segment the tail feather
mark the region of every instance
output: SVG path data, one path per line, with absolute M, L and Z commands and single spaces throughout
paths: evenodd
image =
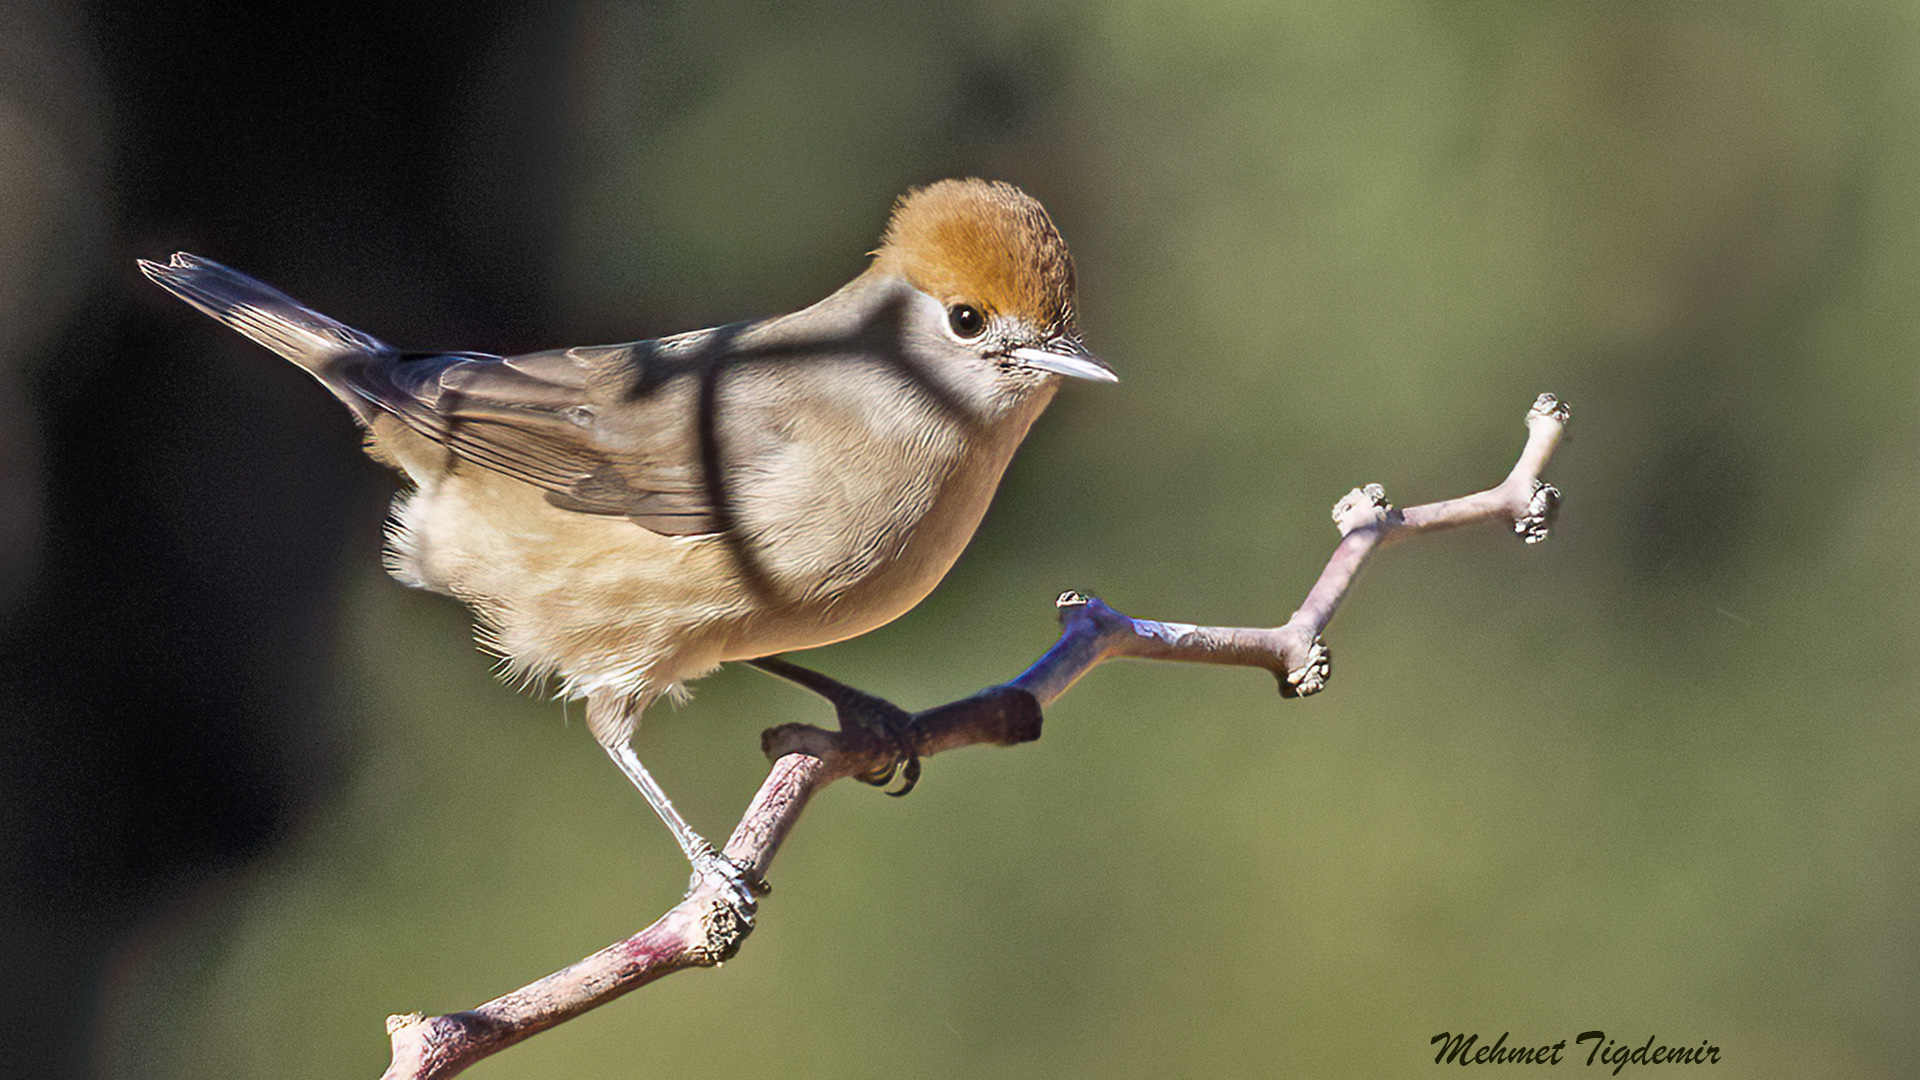
M 331 360 L 345 354 L 392 351 L 383 342 L 307 308 L 278 290 L 211 260 L 180 252 L 166 264 L 139 259 L 140 270 L 149 278 L 174 295 L 253 340 L 318 375 L 328 366 Z

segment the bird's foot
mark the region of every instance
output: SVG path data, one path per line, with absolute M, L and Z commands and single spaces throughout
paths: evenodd
M 750 926 L 760 897 L 769 894 L 772 888 L 757 871 L 737 863 L 709 847 L 691 858 L 692 870 L 687 896 L 691 897 L 702 892 L 710 893 L 733 909 L 746 925 Z
M 889 743 L 894 755 L 855 777 L 873 786 L 887 788 L 898 775 L 901 785 L 886 792 L 891 796 L 904 796 L 916 786 L 922 770 L 913 716 L 897 706 L 880 698 L 853 690 L 856 700 L 836 703 L 842 733 L 858 729 Z
M 893 751 L 892 756 L 854 778 L 883 789 L 899 777 L 900 786 L 886 793 L 896 797 L 907 794 L 917 785 L 922 769 L 914 715 L 884 699 L 846 685 L 826 676 L 776 657 L 767 657 L 750 661 L 754 666 L 795 683 L 825 697 L 835 708 L 842 733 L 880 740 Z

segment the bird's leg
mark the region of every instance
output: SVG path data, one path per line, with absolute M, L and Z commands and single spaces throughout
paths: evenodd
M 891 784 L 897 772 L 902 782 L 898 788 L 887 793 L 893 796 L 905 795 L 914 788 L 921 774 L 921 764 L 913 716 L 891 702 L 843 684 L 832 678 L 777 657 L 767 657 L 746 661 L 751 665 L 808 689 L 824 697 L 834 706 L 843 732 L 860 731 L 879 736 L 892 744 L 896 755 L 888 762 L 856 778 L 879 788 Z
M 724 897 L 729 897 L 749 925 L 759 897 L 769 891 L 764 879 L 722 855 L 681 816 L 662 787 L 646 769 L 631 746 L 630 737 L 633 723 L 631 706 L 625 702 L 608 702 L 595 698 L 589 700 L 589 724 L 612 760 L 635 786 L 669 830 L 692 866 L 688 895 L 707 884 Z M 620 708 L 619 717 L 608 724 L 600 709 Z

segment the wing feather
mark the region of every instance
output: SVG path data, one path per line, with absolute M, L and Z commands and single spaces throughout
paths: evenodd
M 389 353 L 335 374 L 353 392 L 462 459 L 543 489 L 552 505 L 574 512 L 628 517 L 641 526 L 666 535 L 702 535 L 722 528 L 704 483 L 692 413 L 696 396 L 688 378 L 653 380 L 653 391 L 639 399 L 621 387 L 633 386 L 644 359 L 635 346 L 551 351 L 507 358 L 475 353 Z M 600 422 L 608 405 L 619 404 L 620 428 L 611 431 Z

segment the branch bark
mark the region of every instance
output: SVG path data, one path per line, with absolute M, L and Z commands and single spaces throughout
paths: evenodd
M 1011 745 L 1039 738 L 1042 711 L 1097 665 L 1121 657 L 1261 667 L 1275 673 L 1283 697 L 1306 696 L 1325 688 L 1332 666 L 1322 633 L 1373 550 L 1418 534 L 1487 521 L 1504 522 L 1529 545 L 1545 538 L 1558 508 L 1559 492 L 1540 478 L 1570 419 L 1568 409 L 1551 394 L 1541 394 L 1527 415 L 1529 437 L 1515 467 L 1500 485 L 1460 498 L 1395 510 L 1377 483 L 1355 489 L 1337 503 L 1332 516 L 1343 537 L 1305 600 L 1284 625 L 1271 628 L 1216 627 L 1130 618 L 1091 596 L 1069 591 L 1058 598 L 1062 636 L 1039 660 L 1013 681 L 914 715 L 908 736 L 919 758 L 974 744 Z M 388 1017 L 393 1059 L 382 1080 L 442 1080 L 501 1050 L 677 970 L 714 965 L 733 956 L 751 929 L 753 912 L 714 892 L 697 889 L 648 927 L 555 973 L 471 1010 L 432 1017 L 413 1014 Z M 829 698 L 841 712 L 841 731 L 791 723 L 763 732 L 763 748 L 773 761 L 770 772 L 723 849 L 728 859 L 762 876 L 813 794 L 842 777 L 890 777 L 902 747 L 868 723 L 853 722 L 864 706 L 893 707 L 817 675 L 806 684 Z

